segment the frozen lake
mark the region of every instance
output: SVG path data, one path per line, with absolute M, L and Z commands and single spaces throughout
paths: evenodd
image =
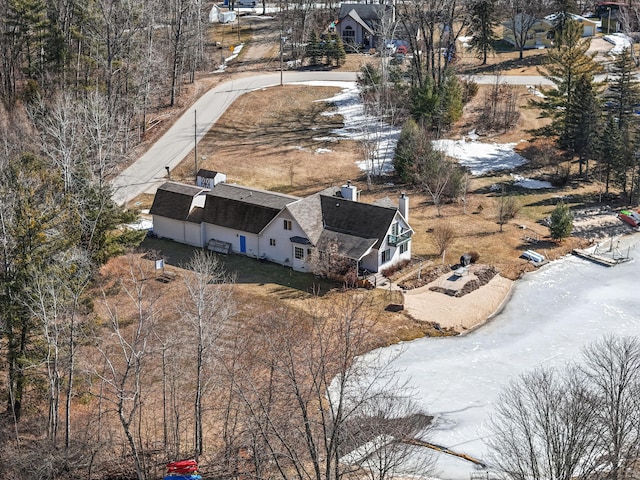
M 512 297 L 501 314 L 479 329 L 464 336 L 441 338 L 426 338 L 386 348 L 384 352 L 401 354 L 394 364 L 416 392 L 416 399 L 426 412 L 435 416 L 435 428 L 428 440 L 483 460 L 488 456 L 484 440 L 489 434 L 485 424 L 492 412 L 492 404 L 505 386 L 521 373 L 539 366 L 561 366 L 579 357 L 581 348 L 608 333 L 623 335 L 640 335 L 640 234 L 622 238 L 620 248 L 625 254 L 629 246 L 632 261 L 609 268 L 597 265 L 570 255 L 547 265 L 516 282 Z M 453 457 L 439 454 L 434 475 L 444 480 L 469 480 L 474 464 Z

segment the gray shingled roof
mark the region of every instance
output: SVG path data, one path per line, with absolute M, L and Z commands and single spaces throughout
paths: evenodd
M 199 195 L 207 189 L 201 187 L 193 186 L 172 182 L 166 182 L 159 187 L 155 195 L 153 203 L 149 213 L 155 215 L 178 220 L 188 220 L 190 215 L 193 198 Z
M 338 19 L 344 19 L 353 9 L 359 18 L 371 25 L 371 21 L 379 22 L 383 15 L 386 7 L 384 5 L 376 4 L 348 4 L 343 3 L 340 8 Z
M 258 233 L 287 205 L 298 200 L 298 197 L 270 192 L 227 184 L 219 184 L 207 194 L 204 210 L 203 221 L 207 223 L 250 233 Z
M 288 205 L 287 209 L 292 216 L 305 233 L 312 244 L 316 245 L 323 230 L 321 209 L 320 198 L 320 194 L 315 194 Z
M 366 239 L 376 239 L 375 248 L 379 247 L 395 217 L 396 209 L 331 197 L 321 195 L 320 199 L 324 225 L 324 229 Z
M 324 230 L 318 242 L 317 246 L 320 251 L 335 244 L 338 254 L 354 260 L 359 260 L 367 254 L 374 245 L 378 242 L 378 238 L 363 238 L 356 236 L 328 230 Z

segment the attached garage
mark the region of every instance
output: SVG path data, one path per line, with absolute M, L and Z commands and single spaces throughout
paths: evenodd
M 166 182 L 157 190 L 150 212 L 153 218 L 153 230 L 158 237 L 165 238 L 189 245 L 202 247 L 204 243 L 203 227 L 201 223 L 206 189 L 172 182 Z

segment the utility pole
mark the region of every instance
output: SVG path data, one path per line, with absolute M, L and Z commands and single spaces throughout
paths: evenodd
M 194 109 L 194 159 L 195 169 L 194 176 L 197 176 L 198 168 L 197 138 L 197 110 Z
M 282 31 L 281 33 L 280 42 L 280 86 L 283 86 L 283 56 L 284 38 L 282 35 Z
M 279 0 L 281 28 L 280 31 L 280 86 L 283 86 L 283 60 L 284 38 L 284 19 L 283 6 L 282 4 L 283 0 Z

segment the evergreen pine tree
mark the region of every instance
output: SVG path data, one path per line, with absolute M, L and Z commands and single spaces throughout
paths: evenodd
M 573 216 L 568 206 L 561 201 L 552 212 L 550 220 L 550 229 L 551 237 L 555 240 L 561 240 L 569 236 L 573 229 Z
M 320 58 L 321 54 L 320 47 L 319 38 L 316 30 L 314 28 L 311 32 L 306 48 L 305 55 L 309 60 L 310 65 L 315 66 L 319 63 Z
M 469 44 L 473 50 L 477 53 L 478 57 L 482 59 L 482 65 L 486 65 L 488 53 L 494 51 L 494 43 L 497 39 L 494 30 L 498 25 L 495 0 L 473 0 L 470 5 L 469 9 L 470 13 L 468 32 L 471 36 Z
M 403 182 L 407 183 L 412 181 L 413 177 L 413 170 L 414 158 L 420 135 L 424 134 L 416 122 L 410 117 L 403 125 L 398 141 L 393 161 L 395 172 Z
M 559 139 L 559 146 L 568 150 L 578 156 L 579 164 L 579 176 L 583 175 L 583 166 L 587 165 L 585 171 L 588 176 L 588 160 L 595 154 L 597 135 L 600 129 L 600 106 L 598 102 L 592 76 L 584 73 L 577 81 L 575 91 L 566 107 L 565 128 Z
M 440 124 L 445 128 L 449 127 L 459 119 L 461 118 L 463 111 L 463 94 L 460 82 L 457 76 L 453 74 L 447 74 L 441 90 L 441 115 Z
M 340 36 L 334 33 L 335 47 L 335 56 L 336 66 L 339 66 L 345 63 L 346 57 L 346 52 L 342 41 Z
M 542 99 L 530 101 L 530 105 L 540 109 L 542 118 L 551 118 L 551 124 L 532 133 L 544 136 L 558 136 L 566 138 L 566 106 L 571 103 L 578 79 L 584 75 L 592 75 L 601 71 L 601 67 L 594 61 L 595 54 L 587 54 L 590 44 L 589 38 L 582 38 L 582 27 L 576 20 L 568 20 L 554 47 L 548 50 L 544 67 L 540 70 L 545 77 L 553 82 L 555 86 L 541 89 L 544 96 Z
M 334 37 L 334 35 L 330 35 L 325 44 L 324 53 L 326 60 L 326 64 L 330 66 L 332 65 L 337 56 L 337 49 Z
M 612 168 L 615 183 L 625 192 L 634 191 L 635 173 L 637 162 L 636 155 L 637 145 L 640 140 L 637 131 L 640 126 L 635 110 L 640 103 L 640 85 L 634 76 L 635 64 L 628 49 L 624 49 L 617 57 L 611 68 L 612 80 L 604 96 L 605 100 L 605 107 L 617 124 L 620 143 L 620 153 L 617 157 L 617 161 L 612 163 Z
M 605 193 L 609 193 L 611 177 L 614 165 L 621 163 L 622 149 L 622 145 L 620 133 L 617 122 L 614 116 L 610 114 L 605 122 L 604 129 L 598 139 L 597 148 L 597 155 L 600 171 L 602 175 L 600 180 L 605 182 Z

